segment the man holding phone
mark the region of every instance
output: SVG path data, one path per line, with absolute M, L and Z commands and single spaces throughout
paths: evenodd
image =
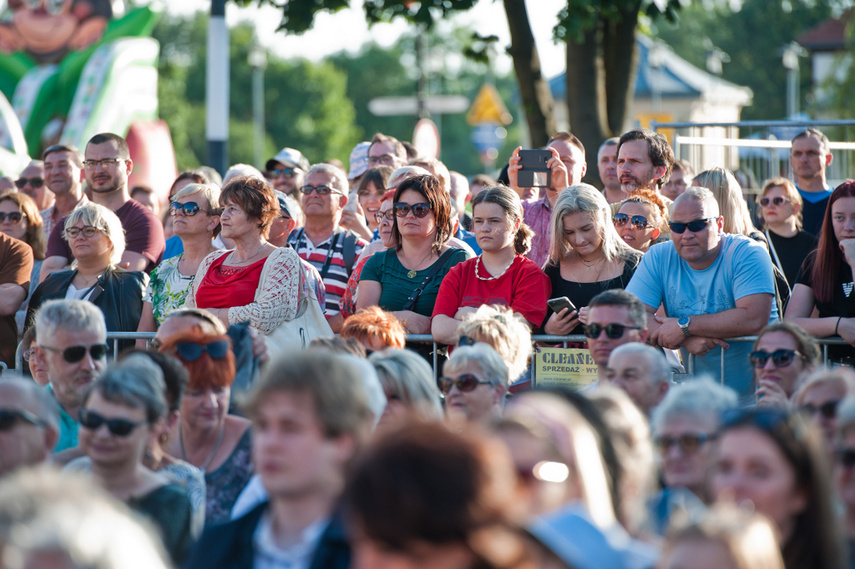
M 549 185 L 542 188 L 544 192 L 540 198 L 532 201 L 523 201 L 524 221 L 535 234 L 530 251 L 526 256 L 538 265 L 542 267 L 548 258 L 550 237 L 550 223 L 552 208 L 560 193 L 568 187 L 580 183 L 586 172 L 585 150 L 580 140 L 571 133 L 562 131 L 557 133 L 550 138 L 547 148 L 553 155 L 545 164 L 549 169 Z M 517 147 L 509 161 L 508 175 L 510 187 L 523 197 L 525 189 L 519 186 L 519 174 L 523 167 L 520 163 L 520 152 L 523 148 Z

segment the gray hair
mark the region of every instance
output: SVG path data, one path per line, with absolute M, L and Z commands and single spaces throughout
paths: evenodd
M 110 241 L 112 248 L 110 261 L 113 265 L 120 262 L 125 249 L 125 233 L 121 222 L 114 212 L 107 208 L 90 201 L 75 208 L 67 217 L 64 224 L 62 236 L 65 240 L 69 240 L 65 230 L 82 221 L 85 226 L 95 227 L 103 231 Z
M 704 208 L 705 214 L 709 217 L 720 217 L 720 211 L 719 205 L 712 191 L 705 187 L 691 186 L 683 193 L 676 198 L 672 207 L 672 212 L 677 203 L 688 200 L 702 203 Z
M 5 372 L 0 379 L 0 392 L 4 388 L 10 388 L 17 391 L 27 404 L 27 410 L 32 412 L 41 420 L 58 432 L 59 428 L 59 407 L 55 398 L 43 387 L 15 372 Z
M 314 173 L 324 173 L 331 177 L 331 184 L 333 188 L 338 190 L 346 196 L 349 194 L 349 183 L 347 179 L 347 175 L 339 168 L 331 164 L 325 163 L 320 163 L 312 166 L 307 174 L 307 178 Z
M 376 426 L 384 412 L 387 402 L 382 383 L 375 369 L 365 358 L 347 353 L 339 353 L 338 356 L 342 358 L 359 372 L 359 376 L 363 385 L 369 407 L 374 415 L 374 425 Z
M 659 433 L 667 421 L 677 416 L 689 416 L 708 415 L 717 418 L 725 411 L 736 407 L 738 403 L 738 397 L 734 390 L 718 383 L 709 377 L 700 377 L 676 386 L 670 389 L 660 404 L 653 409 L 651 417 L 651 428 L 655 436 Z
M 426 169 L 419 166 L 408 165 L 397 169 L 392 172 L 387 180 L 387 188 L 393 188 L 397 186 L 406 179 L 417 176 L 432 174 Z
M 479 341 L 487 343 L 497 352 L 507 365 L 509 376 L 513 381 L 525 372 L 532 350 L 531 331 L 524 317 L 507 307 L 495 305 L 482 305 L 473 313 L 468 313 L 457 327 L 457 335 L 462 336 L 477 337 Z
M 255 177 L 256 178 L 266 182 L 266 179 L 262 172 L 253 166 L 247 164 L 240 163 L 232 165 L 228 170 L 223 178 L 223 185 L 227 184 L 232 178 L 239 176 Z
M 216 215 L 220 208 L 219 204 L 220 188 L 210 184 L 198 184 L 194 183 L 186 186 L 177 192 L 172 196 L 171 200 L 174 201 L 198 194 L 204 198 L 207 206 L 206 209 Z
M 632 342 L 618 346 L 612 351 L 611 356 L 624 354 L 644 357 L 647 362 L 649 379 L 651 383 L 655 385 L 660 383 L 669 382 L 671 377 L 671 369 L 662 351 L 649 345 L 639 342 Z
M 88 301 L 59 299 L 45 302 L 38 310 L 35 315 L 36 335 L 36 343 L 41 345 L 44 340 L 55 336 L 58 329 L 73 331 L 91 331 L 97 333 L 106 342 L 107 331 L 104 316 L 100 309 Z
M 142 354 L 137 355 L 133 354 L 125 358 L 120 362 L 110 367 L 96 379 L 86 392 L 83 400 L 85 405 L 92 393 L 96 392 L 112 403 L 121 404 L 133 408 L 140 408 L 144 410 L 149 424 L 155 423 L 166 414 L 167 406 L 165 395 L 166 386 L 161 368 L 149 358 Z
M 418 408 L 428 419 L 442 420 L 443 416 L 440 394 L 434 380 L 433 371 L 428 363 L 420 356 L 411 350 L 405 349 L 388 348 L 371 354 L 368 358 L 368 362 L 373 365 L 381 384 L 400 398 L 406 405 Z
M 461 368 L 471 365 L 477 366 L 484 375 L 483 379 L 493 384 L 502 386 L 507 390 L 509 383 L 509 376 L 508 367 L 498 353 L 488 344 L 479 342 L 474 345 L 457 347 L 443 366 L 443 373 L 448 376 Z

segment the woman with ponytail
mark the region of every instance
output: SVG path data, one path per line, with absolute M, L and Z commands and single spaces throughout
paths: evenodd
M 545 317 L 551 286 L 548 278 L 535 263 L 523 256 L 529 251 L 533 232 L 524 224 L 522 206 L 518 194 L 504 185 L 499 185 L 481 191 L 472 201 L 473 214 L 472 229 L 483 254 L 453 267 L 445 277 L 440 287 L 431 322 L 431 333 L 436 341 L 445 344 L 458 344 L 458 326 L 467 314 L 474 313 L 481 305 L 496 305 L 507 306 L 525 318 L 532 328 L 538 327 Z

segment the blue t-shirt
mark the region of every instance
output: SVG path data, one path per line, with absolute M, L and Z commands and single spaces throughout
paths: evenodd
M 52 452 L 58 452 L 78 446 L 78 437 L 79 423 L 74 420 L 62 407 L 57 400 L 57 404 L 60 414 L 59 431 L 57 443 Z M 51 385 L 49 384 L 45 387 L 55 398 L 55 395 Z
M 677 253 L 672 241 L 652 246 L 641 262 L 626 290 L 635 295 L 647 306 L 657 307 L 664 303 L 668 317 L 678 317 L 717 313 L 734 308 L 737 300 L 746 296 L 762 293 L 775 295 L 775 284 L 770 257 L 762 245 L 745 236 L 724 234 L 721 239 L 721 248 L 717 257 L 710 267 L 703 270 L 694 270 Z M 735 390 L 746 403 L 753 398 L 753 371 L 748 358 L 752 344 L 745 342 L 731 342 L 725 353 L 724 383 Z M 721 348 L 717 347 L 704 356 L 695 356 L 695 374 L 707 374 L 721 381 Z M 769 322 L 778 321 L 777 306 L 773 301 Z

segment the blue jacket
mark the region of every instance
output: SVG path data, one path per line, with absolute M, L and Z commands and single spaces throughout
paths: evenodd
M 260 521 L 270 503 L 266 501 L 242 517 L 225 523 L 206 528 L 183 565 L 181 569 L 252 569 L 254 564 L 253 536 Z M 330 523 L 322 534 L 309 569 L 347 569 L 350 565 L 351 549 L 340 515 L 335 513 Z

